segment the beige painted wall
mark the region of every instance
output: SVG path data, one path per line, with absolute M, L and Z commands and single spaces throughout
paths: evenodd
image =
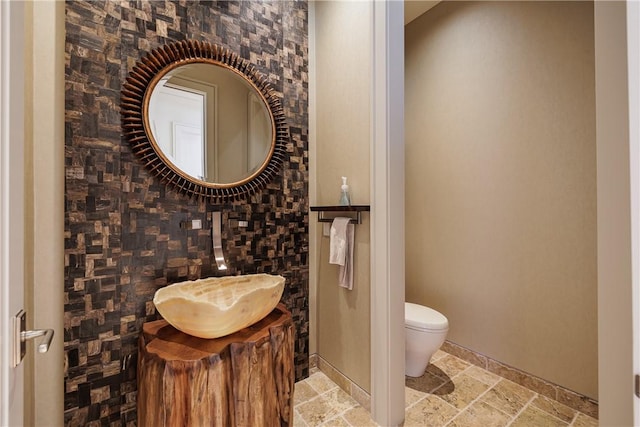
M 352 204 L 369 204 L 370 200 L 370 81 L 370 38 L 371 4 L 367 2 L 314 2 L 315 30 L 311 34 L 313 65 L 311 73 L 312 91 L 315 96 L 315 120 L 311 137 L 311 151 L 314 157 L 310 178 L 310 205 L 337 205 L 340 194 L 341 176 L 347 176 L 351 191 Z M 355 234 L 354 289 L 350 291 L 339 287 L 337 283 L 338 267 L 328 263 L 329 237 L 322 237 L 322 226 L 311 227 L 312 254 L 310 264 L 312 279 L 316 291 L 312 298 L 316 303 L 316 326 L 312 325 L 312 335 L 318 338 L 310 345 L 323 358 L 365 390 L 370 391 L 370 253 L 369 214 L 364 214 L 362 224 L 356 226 Z M 314 212 L 310 221 L 317 221 Z
M 428 305 L 444 313 L 450 320 L 449 340 L 585 395 L 597 398 L 597 305 L 595 102 L 593 4 L 588 2 L 443 2 L 406 27 L 406 300 Z

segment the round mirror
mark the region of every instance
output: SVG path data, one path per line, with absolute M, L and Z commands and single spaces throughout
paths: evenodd
M 191 196 L 207 197 L 219 201 L 237 200 L 264 187 L 276 173 L 284 155 L 284 148 L 288 134 L 280 103 L 265 78 L 243 59 L 225 49 L 205 42 L 183 41 L 164 46 L 151 52 L 133 68 L 122 91 L 123 127 L 134 151 L 150 170 L 164 182 Z
M 270 113 L 260 93 L 244 78 L 229 69 L 209 63 L 194 63 L 180 66 L 164 75 L 149 92 L 148 109 L 144 114 L 147 133 L 168 162 L 194 179 L 221 185 L 232 185 L 247 179 L 259 171 L 269 158 L 274 145 L 274 128 Z

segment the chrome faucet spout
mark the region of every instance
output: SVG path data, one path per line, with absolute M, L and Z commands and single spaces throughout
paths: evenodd
M 227 269 L 225 261 L 224 256 L 222 245 L 221 227 L 222 221 L 222 217 L 221 212 L 217 211 L 212 212 L 212 239 L 214 256 L 218 270 L 223 271 Z

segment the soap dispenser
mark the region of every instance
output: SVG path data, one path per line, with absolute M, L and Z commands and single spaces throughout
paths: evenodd
M 350 206 L 351 204 L 349 193 L 349 187 L 347 184 L 347 177 L 342 177 L 341 194 L 339 204 L 341 206 Z

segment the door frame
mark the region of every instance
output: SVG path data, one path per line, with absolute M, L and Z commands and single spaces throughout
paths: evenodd
M 634 203 L 638 190 L 638 168 L 634 154 L 637 150 L 637 112 L 634 118 L 630 109 L 634 88 L 637 92 L 637 74 L 630 79 L 628 66 L 637 61 L 638 39 L 627 26 L 628 13 L 635 7 L 632 1 L 595 1 L 594 9 L 596 117 L 597 200 L 598 332 L 598 384 L 599 420 L 602 425 L 632 425 L 638 417 L 636 399 L 634 395 L 634 377 L 638 355 L 634 355 L 638 343 L 638 273 L 637 269 L 638 243 L 638 205 Z
M 628 90 L 629 96 L 629 130 L 631 190 L 631 224 L 632 282 L 633 343 L 633 367 L 635 375 L 640 375 L 640 78 L 630 78 Z M 636 1 L 627 1 L 627 42 L 628 76 L 640 76 L 640 3 Z M 640 425 L 640 399 L 637 395 L 633 400 L 633 407 L 634 425 Z
M 32 185 L 27 194 L 31 218 L 32 250 L 27 262 L 32 278 L 30 300 L 34 328 L 54 328 L 55 334 L 48 353 L 33 355 L 33 381 L 30 385 L 31 395 L 27 395 L 29 407 L 29 416 L 33 418 L 33 425 L 64 425 L 64 294 L 64 277 L 65 255 L 64 247 L 65 119 L 65 54 L 65 2 L 60 0 L 27 1 L 27 26 L 31 29 L 29 49 L 31 53 L 30 76 L 31 83 L 29 108 L 30 122 Z
M 24 384 L 25 368 L 23 363 L 13 368 L 12 316 L 24 307 L 24 239 L 25 235 L 24 202 L 25 174 L 24 170 L 25 148 L 25 132 L 24 73 L 25 69 L 23 24 L 25 13 L 24 3 L 1 1 L 0 7 L 0 148 L 0 338 L 0 425 L 22 425 L 24 417 Z
M 399 1 L 372 1 L 372 56 L 371 168 L 371 319 L 371 415 L 373 420 L 382 425 L 400 425 L 405 417 L 405 348 L 404 315 L 405 288 L 404 159 L 404 3 Z

